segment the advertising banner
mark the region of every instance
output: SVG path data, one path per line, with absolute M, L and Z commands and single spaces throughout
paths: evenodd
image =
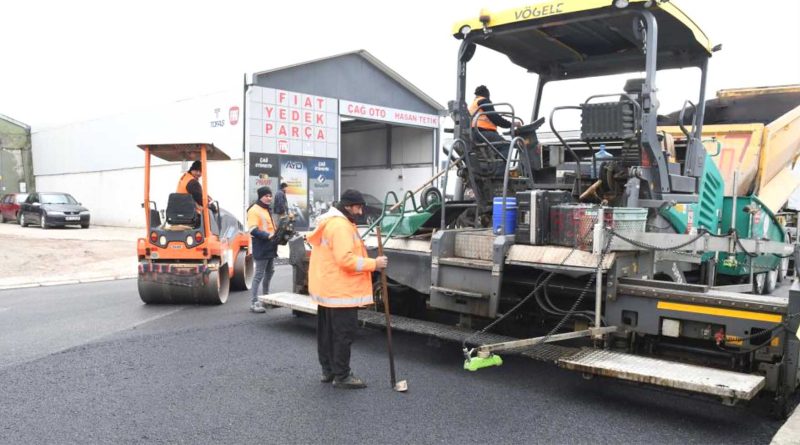
M 334 158 L 338 157 L 339 137 L 338 101 L 335 99 L 264 87 L 252 87 L 248 92 L 248 142 L 250 151 L 285 155 Z
M 402 125 L 429 128 L 439 128 L 440 124 L 440 117 L 435 115 L 404 110 L 343 100 L 339 100 L 339 111 L 340 115 L 354 117 L 360 119 L 394 123 Z
M 338 196 L 336 185 L 336 161 L 332 159 L 313 158 L 308 160 L 309 188 L 309 217 L 311 226 L 316 226 L 316 221 L 318 217 L 326 212 L 331 206 Z
M 339 124 L 338 101 L 335 99 L 263 87 L 252 87 L 248 90 L 247 113 L 245 119 L 247 126 L 246 150 L 249 154 L 247 167 L 248 204 L 255 200 L 258 186 L 269 185 L 275 194 L 281 181 L 287 183 L 286 195 L 289 211 L 295 214 L 295 229 L 306 230 L 314 227 L 313 220 L 329 208 L 336 194 L 337 160 L 339 153 Z
M 288 185 L 285 191 L 288 204 L 288 211 L 295 214 L 295 228 L 299 230 L 304 230 L 310 227 L 309 221 L 308 196 L 309 192 L 308 183 L 308 170 L 305 162 L 303 158 L 290 156 L 280 156 L 281 171 L 280 180 Z
M 249 160 L 248 189 L 247 207 L 257 199 L 257 189 L 264 186 L 268 186 L 272 189 L 273 194 L 277 192 L 279 183 L 280 167 L 278 156 L 270 154 L 258 153 L 249 153 Z

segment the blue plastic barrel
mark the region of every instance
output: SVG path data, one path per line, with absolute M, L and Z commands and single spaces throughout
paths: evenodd
M 505 234 L 514 234 L 516 229 L 517 209 L 517 202 L 516 197 L 507 197 L 506 200 L 505 225 Z M 503 197 L 494 197 L 493 202 L 493 233 L 498 234 L 501 232 L 502 220 Z

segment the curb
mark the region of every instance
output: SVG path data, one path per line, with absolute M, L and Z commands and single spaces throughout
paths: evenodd
M 787 419 L 771 440 L 770 445 L 791 445 L 800 443 L 800 438 L 798 434 L 800 431 L 800 409 L 795 409 L 794 411 Z
M 40 287 L 44 287 L 66 285 L 91 283 L 98 282 L 131 279 L 137 278 L 137 275 L 132 275 L 113 276 L 101 277 L 96 277 L 81 279 L 36 282 L 32 283 L 23 283 L 4 286 L 0 286 L 0 291 L 5 290 Z

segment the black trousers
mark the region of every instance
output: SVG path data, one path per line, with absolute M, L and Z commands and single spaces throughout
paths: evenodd
M 505 157 L 507 157 L 509 152 L 510 142 L 496 131 L 474 129 L 475 133 L 474 138 L 477 143 L 485 143 L 484 138 L 490 142 L 494 147 L 497 150 Z
M 343 378 L 350 374 L 350 351 L 358 325 L 357 308 L 333 308 L 318 306 L 317 321 L 318 357 L 324 375 L 332 375 L 338 378 Z

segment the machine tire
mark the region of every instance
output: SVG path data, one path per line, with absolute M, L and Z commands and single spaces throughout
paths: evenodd
M 248 255 L 246 250 L 240 250 L 237 255 L 234 265 L 234 275 L 231 279 L 231 290 L 240 291 L 250 290 L 251 288 L 254 272 L 254 261 L 252 255 Z
M 423 208 L 427 208 L 431 204 L 435 202 L 442 203 L 443 199 L 441 191 L 436 187 L 429 187 L 422 192 L 421 197 L 421 203 Z
M 766 273 L 765 285 L 764 290 L 764 295 L 771 295 L 777 286 L 778 283 L 779 271 L 776 269 L 770 271 Z
M 144 280 L 140 274 L 137 281 L 138 292 L 141 299 L 143 303 L 148 304 L 156 304 L 161 302 L 156 298 L 155 285 Z
M 201 303 L 211 305 L 220 305 L 226 303 L 229 295 L 230 287 L 230 278 L 227 265 L 223 265 L 219 270 L 216 270 L 209 273 L 208 283 L 203 294 Z
M 780 259 L 778 270 L 778 281 L 782 283 L 786 281 L 789 275 L 790 261 L 791 256 Z M 787 233 L 785 237 L 785 242 L 791 246 L 791 236 Z
M 753 278 L 752 287 L 752 293 L 756 295 L 763 295 L 766 288 L 767 278 L 767 272 L 762 273 L 754 274 Z
M 26 223 L 24 215 L 25 214 L 21 213 L 19 215 L 19 225 L 22 227 L 26 227 L 27 225 L 27 221 Z
M 46 230 L 50 228 L 50 227 L 46 222 L 46 220 L 44 216 L 41 216 L 40 219 L 40 225 L 41 229 Z
M 81 228 L 84 229 L 88 229 L 90 226 L 90 224 L 88 223 L 84 224 L 81 224 Z

